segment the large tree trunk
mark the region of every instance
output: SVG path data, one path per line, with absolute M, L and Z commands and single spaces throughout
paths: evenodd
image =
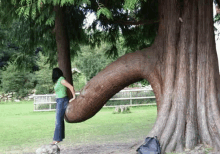
M 65 24 L 65 19 L 64 8 L 59 6 L 55 6 L 54 9 L 55 13 L 56 11 L 55 24 L 55 28 L 56 40 L 58 55 L 58 64 L 60 69 L 62 70 L 65 77 L 67 81 L 71 84 L 73 84 L 72 78 L 71 65 L 70 54 L 70 50 L 69 39 L 66 25 Z M 70 91 L 68 89 L 68 94 L 69 98 L 72 98 L 72 95 Z
M 158 135 L 163 151 L 182 151 L 186 148 L 192 149 L 196 144 L 201 143 L 207 144 L 219 149 L 220 144 L 219 139 L 220 128 L 219 109 L 217 95 L 218 91 L 217 86 L 218 80 L 218 64 L 214 38 L 212 5 L 212 1 L 208 0 L 191 0 L 183 1 L 182 3 L 174 0 L 166 0 L 163 4 L 160 0 L 160 24 L 158 38 L 155 43 L 161 45 L 161 57 L 159 58 L 162 63 L 158 65 L 163 82 L 161 91 L 161 103 L 160 110 L 158 114 L 157 120 L 152 130 L 149 134 L 151 136 Z
M 219 101 L 218 95 L 219 91 L 219 79 L 217 53 L 215 47 L 212 10 L 213 8 L 213 2 L 209 0 L 159 0 L 159 15 L 160 21 L 158 34 L 153 46 L 147 49 L 123 56 L 102 71 L 87 84 L 78 98 L 70 103 L 66 112 L 66 120 L 69 122 L 80 122 L 90 118 L 97 113 L 106 102 L 110 98 L 117 92 L 129 84 L 144 78 L 150 82 L 156 96 L 158 111 L 157 119 L 153 128 L 147 136 L 157 136 L 162 147 L 162 152 L 169 151 L 176 151 L 181 152 L 186 148 L 191 149 L 195 147 L 198 143 L 207 144 L 220 151 L 220 124 Z

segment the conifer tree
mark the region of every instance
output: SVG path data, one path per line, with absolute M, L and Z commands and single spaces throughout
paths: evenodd
M 220 110 L 219 106 L 220 102 L 220 83 L 217 54 L 215 46 L 213 22 L 213 1 L 207 0 L 161 0 L 155 1 L 147 1 L 159 6 L 154 9 L 158 10 L 158 15 L 155 21 L 159 20 L 157 35 L 153 44 L 149 47 L 123 56 L 108 66 L 89 81 L 82 91 L 81 95 L 69 104 L 66 113 L 66 120 L 70 122 L 80 122 L 88 119 L 94 116 L 113 95 L 128 85 L 144 78 L 149 81 L 154 91 L 156 97 L 158 112 L 156 121 L 152 129 L 147 136 L 157 136 L 162 148 L 162 153 L 175 151 L 182 152 L 186 149 L 192 149 L 199 144 L 203 144 L 211 146 L 216 150 L 220 151 L 220 122 L 219 118 L 220 114 Z M 104 1 L 109 10 L 114 11 L 112 5 L 117 5 L 117 1 Z M 138 11 L 148 11 L 147 9 L 141 10 L 141 1 L 135 4 L 139 4 Z M 141 20 L 133 20 L 134 23 L 142 24 Z M 117 23 L 120 21 L 114 20 L 108 22 Z M 101 17 L 105 23 L 107 17 Z M 146 15 L 144 12 L 140 14 Z M 134 1 L 130 0 L 131 4 Z M 113 19 L 115 17 L 113 12 Z
M 71 42 L 69 38 L 69 32 L 70 34 L 74 33 L 67 30 L 67 24 L 70 28 L 75 25 L 79 30 L 82 23 L 82 19 L 78 22 L 73 22 L 74 24 L 68 24 L 66 16 L 68 13 L 68 18 L 72 20 L 72 15 L 74 18 L 74 10 L 76 13 L 76 7 L 70 6 L 64 6 L 64 2 L 56 1 L 41 1 L 21 0 L 19 1 L 3 1 L 1 4 L 1 9 L 5 12 L 9 12 L 9 14 L 5 15 L 1 21 L 5 23 L 11 21 L 7 18 L 9 17 L 12 19 L 19 17 L 19 22 L 22 23 L 16 33 L 23 47 L 23 51 L 18 53 L 17 57 L 23 58 L 28 54 L 33 54 L 33 49 L 38 45 L 42 45 L 49 56 L 49 61 L 53 63 L 54 55 L 58 55 L 57 59 L 59 66 L 64 73 L 64 75 L 69 82 L 72 83 L 72 79 L 70 61 L 70 43 L 74 44 L 77 48 L 78 42 L 82 42 L 85 40 L 81 40 L 76 37 L 71 37 Z M 25 32 L 28 34 L 26 44 L 25 44 L 22 36 Z M 74 32 L 80 36 L 83 35 L 83 31 L 78 31 L 75 27 Z M 18 64 L 21 65 L 24 59 L 17 59 Z M 71 4 L 71 1 L 65 1 L 65 4 Z M 71 48 L 73 53 L 77 53 L 75 49 Z M 84 16 L 78 12 L 79 16 Z M 55 52 L 56 48 L 58 52 Z M 49 48 L 49 52 L 47 51 Z
M 124 1 L 120 0 L 101 0 L 99 1 L 91 0 L 89 5 L 88 1 L 78 1 L 64 0 L 37 0 L 27 4 L 28 0 L 20 0 L 20 3 L 14 3 L 14 6 L 19 5 L 17 13 L 25 16 L 26 9 L 30 12 L 27 8 L 36 1 L 39 11 L 49 5 L 57 13 L 53 19 L 58 26 L 61 33 L 57 36 L 56 41 L 63 40 L 59 38 L 70 39 L 67 37 L 65 26 L 60 23 L 65 15 L 64 10 L 70 5 L 78 5 L 87 2 L 85 10 L 91 10 L 97 13 L 99 18 L 93 23 L 90 40 L 92 45 L 98 45 L 100 40 L 111 42 L 112 46 L 111 53 L 116 53 L 115 43 L 120 33 L 124 36 L 126 45 L 137 52 L 126 54 L 115 61 L 100 72 L 88 82 L 77 99 L 69 103 L 66 113 L 66 120 L 69 122 L 80 122 L 88 119 L 95 115 L 112 96 L 126 86 L 130 84 L 143 79 L 147 79 L 151 84 L 155 94 L 157 103 L 158 113 L 157 119 L 153 128 L 147 136 L 158 136 L 162 149 L 162 153 L 173 151 L 182 152 L 185 148 L 192 149 L 198 144 L 205 144 L 211 146 L 220 151 L 220 110 L 219 106 L 220 82 L 217 56 L 215 46 L 213 22 L 213 1 L 209 0 L 150 0 L 146 1 L 128 0 Z M 96 25 L 100 22 L 105 33 L 104 34 L 96 30 Z M 66 49 L 70 46 L 68 41 L 60 44 Z M 44 16 L 40 13 L 39 17 Z M 216 0 L 218 4 L 220 0 Z M 48 18 L 48 22 L 52 19 Z

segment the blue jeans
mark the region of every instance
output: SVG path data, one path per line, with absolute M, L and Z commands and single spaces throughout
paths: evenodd
M 56 141 L 62 141 L 65 137 L 65 132 L 64 117 L 65 111 L 67 107 L 69 99 L 67 98 L 69 97 L 66 97 L 62 98 L 57 98 L 56 101 L 57 102 L 56 109 L 56 117 L 55 128 L 53 140 Z

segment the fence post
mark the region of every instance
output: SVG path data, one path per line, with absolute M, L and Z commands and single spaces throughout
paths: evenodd
M 50 103 L 49 106 L 50 106 L 49 110 L 51 110 L 51 96 L 49 97 L 50 99 L 49 98 Z
M 34 112 L 36 110 L 35 97 L 35 93 L 34 96 Z
M 130 95 L 130 105 L 132 105 L 131 92 L 132 91 L 129 91 Z

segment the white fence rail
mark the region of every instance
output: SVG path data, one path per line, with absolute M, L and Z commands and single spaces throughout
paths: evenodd
M 155 105 L 156 103 L 156 101 L 149 103 L 140 103 L 142 104 L 135 103 L 139 100 L 144 99 L 145 101 L 148 99 L 155 99 L 155 97 L 151 87 L 147 88 L 137 89 L 132 89 L 122 90 L 113 96 L 104 106 L 105 107 L 115 107 L 121 105 L 122 100 L 123 101 L 128 101 L 127 104 L 124 102 L 123 105 L 128 106 L 132 106 Z M 56 101 L 55 94 L 47 94 L 45 95 L 34 95 L 34 111 L 52 111 L 56 110 Z M 81 93 L 76 93 L 76 95 L 79 95 Z M 136 102 L 133 101 L 137 100 L 136 101 Z M 115 104 L 113 103 L 114 101 L 115 103 Z

